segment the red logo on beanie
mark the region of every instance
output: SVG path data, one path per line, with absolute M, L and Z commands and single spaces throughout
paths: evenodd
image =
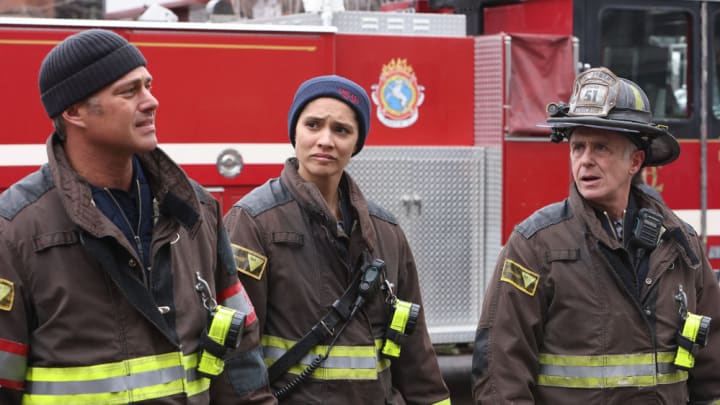
M 357 96 L 348 90 L 342 88 L 338 88 L 338 91 L 341 95 L 344 98 L 348 101 L 355 105 L 359 104 L 359 100 Z

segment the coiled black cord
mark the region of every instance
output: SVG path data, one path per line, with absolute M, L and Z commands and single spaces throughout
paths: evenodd
M 319 355 L 312 361 L 310 365 L 303 370 L 300 374 L 287 384 L 276 391 L 273 391 L 273 396 L 280 399 L 293 390 L 304 380 L 312 374 L 329 356 L 331 350 L 349 322 L 347 320 L 336 333 L 328 346 L 328 348 L 324 355 Z M 351 317 L 347 319 L 352 319 Z
M 289 383 L 282 387 L 278 390 L 273 392 L 273 395 L 278 399 L 280 399 L 287 394 L 296 388 L 302 381 L 313 373 L 321 364 L 328 356 L 317 356 L 311 363 L 311 364 Z

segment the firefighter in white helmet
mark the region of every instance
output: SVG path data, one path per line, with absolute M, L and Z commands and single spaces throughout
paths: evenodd
M 720 400 L 720 290 L 697 233 L 657 199 L 639 189 L 631 180 L 644 166 L 660 166 L 675 161 L 681 152 L 677 141 L 664 126 L 653 124 L 649 103 L 644 91 L 631 81 L 619 78 L 606 68 L 592 68 L 578 75 L 569 104 L 552 104 L 547 122 L 554 141 L 568 140 L 573 181 L 567 199 L 541 209 L 516 226 L 497 261 L 495 273 L 487 289 L 475 341 L 472 372 L 474 400 L 479 404 L 662 404 L 709 403 Z

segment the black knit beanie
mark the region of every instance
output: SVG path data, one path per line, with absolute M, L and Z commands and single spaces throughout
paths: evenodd
M 146 66 L 146 60 L 138 49 L 121 36 L 111 31 L 99 29 L 90 29 L 68 37 L 50 51 L 43 61 L 39 72 L 39 84 L 41 99 L 48 116 L 52 119 L 74 104 L 87 98 L 137 67 Z
M 346 78 L 335 75 L 327 75 L 310 79 L 301 84 L 294 97 L 288 116 L 288 127 L 291 144 L 295 147 L 295 131 L 298 118 L 308 103 L 315 99 L 322 97 L 331 97 L 344 102 L 354 110 L 359 128 L 359 134 L 355 152 L 353 156 L 361 150 L 365 142 L 370 126 L 370 105 L 369 98 L 365 90 L 358 84 Z

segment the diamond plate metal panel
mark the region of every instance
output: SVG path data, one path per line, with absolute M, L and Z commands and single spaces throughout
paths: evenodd
M 397 217 L 407 236 L 417 263 L 425 313 L 433 343 L 473 342 L 479 316 L 486 281 L 494 266 L 494 257 L 488 258 L 488 252 L 495 256 L 499 250 L 500 228 L 498 179 L 487 179 L 488 154 L 493 155 L 491 164 L 496 166 L 500 151 L 477 147 L 367 147 L 348 165 L 348 171 L 359 184 L 367 197 L 389 210 Z M 499 172 L 499 165 L 491 169 L 491 173 Z
M 474 73 L 475 99 L 475 144 L 479 146 L 494 145 L 499 145 L 503 140 L 504 97 L 505 85 L 503 72 L 505 66 L 503 53 L 504 41 L 504 35 L 490 35 L 488 36 L 480 36 L 475 38 Z
M 484 186 L 486 191 L 485 206 L 485 216 L 483 224 L 485 232 L 486 248 L 484 260 L 484 276 L 488 276 L 483 280 L 482 287 L 483 294 L 484 293 L 495 266 L 497 258 L 502 247 L 502 195 L 503 191 L 502 186 L 502 146 L 490 147 L 486 149 L 486 173 Z
M 397 156 L 397 152 L 382 150 L 386 148 L 374 148 L 366 146 L 360 155 L 353 158 L 347 169 L 353 178 L 360 186 L 366 197 L 393 213 L 406 233 L 411 232 L 414 224 L 411 216 L 407 215 L 408 203 L 402 200 L 411 195 L 413 185 L 408 181 L 411 177 L 413 162 L 401 156 Z M 366 154 L 367 150 L 371 153 Z

